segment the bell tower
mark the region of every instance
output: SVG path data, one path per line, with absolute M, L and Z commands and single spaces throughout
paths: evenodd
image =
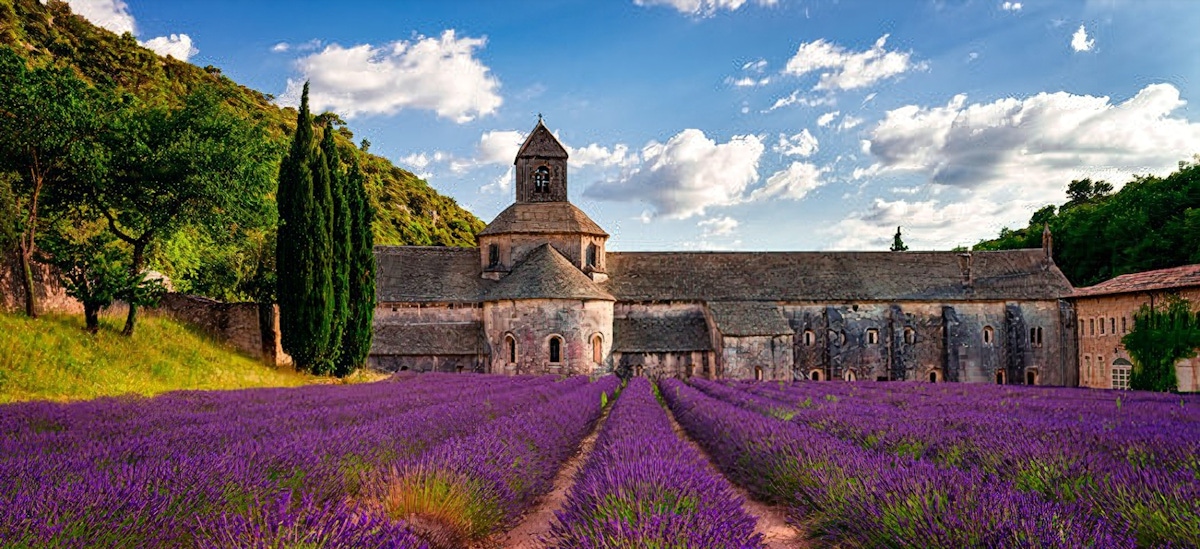
M 516 203 L 567 202 L 567 151 L 546 127 L 539 114 L 538 123 L 521 146 L 515 160 Z

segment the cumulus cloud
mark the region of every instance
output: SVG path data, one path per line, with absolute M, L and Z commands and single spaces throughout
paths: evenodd
M 748 198 L 748 202 L 772 198 L 779 198 L 795 200 L 803 199 L 811 191 L 825 184 L 821 177 L 827 170 L 810 163 L 800 162 L 793 162 L 788 167 L 769 176 L 765 185 L 753 191 Z
M 664 143 L 652 141 L 643 148 L 640 154 L 641 161 L 637 165 L 624 169 L 618 177 L 601 180 L 588 188 L 584 195 L 598 199 L 620 201 L 643 201 L 653 207 L 656 214 L 673 218 L 686 218 L 696 215 L 704 215 L 707 208 L 739 203 L 749 185 L 758 180 L 758 163 L 765 149 L 762 139 L 753 135 L 735 136 L 725 143 L 717 143 L 698 129 L 684 129 Z
M 1077 52 L 1091 51 L 1095 44 L 1095 40 L 1089 37 L 1084 25 L 1080 25 L 1073 35 L 1070 43 L 1073 50 Z
M 83 17 L 93 24 L 111 31 L 119 35 L 127 32 L 137 36 L 136 21 L 124 0 L 64 0 L 70 7 L 72 12 Z M 186 34 L 172 34 L 138 42 L 143 46 L 162 56 L 169 56 L 185 62 L 199 51 L 193 44 L 191 38 Z M 47 0 L 40 0 L 44 5 Z
M 854 212 L 831 228 L 830 232 L 835 236 L 831 249 L 886 250 L 892 242 L 895 226 L 903 227 L 904 241 L 913 249 L 945 249 L 959 245 L 970 245 L 985 237 L 994 235 L 998 227 L 992 227 L 990 222 L 1014 216 L 1029 215 L 1020 205 L 977 199 L 945 204 L 937 200 L 910 200 L 900 199 L 891 201 L 876 197 L 865 209 Z
M 775 152 L 787 156 L 796 156 L 807 157 L 817 152 L 819 144 L 817 139 L 806 128 L 797 133 L 790 136 L 783 134 L 779 134 L 778 143 L 771 149 Z
M 819 127 L 828 127 L 840 113 L 840 111 L 832 111 L 821 115 L 817 118 L 816 122 Z
M 574 167 L 599 166 L 603 167 L 622 166 L 629 165 L 637 160 L 636 154 L 631 155 L 628 145 L 618 144 L 610 148 L 593 143 L 584 147 L 574 148 L 564 144 L 568 151 L 568 165 Z
M 740 224 L 737 220 L 729 216 L 715 217 L 703 220 L 696 224 L 702 229 L 702 238 L 710 238 L 716 236 L 724 236 L 732 234 Z
M 152 39 L 142 43 L 143 46 L 155 52 L 160 55 L 172 57 L 181 61 L 186 61 L 192 56 L 196 54 L 199 50 L 195 48 L 190 37 L 185 34 L 170 34 L 172 35 Z
M 1006 1 L 1001 4 L 1001 9 L 1005 11 L 1010 11 L 1014 12 L 1019 11 L 1023 9 L 1023 3 L 1019 2 Z
M 747 4 L 749 0 L 634 0 L 634 4 L 640 6 L 666 6 L 674 9 L 683 14 L 696 17 L 710 17 L 720 10 L 735 11 Z M 778 0 L 755 0 L 755 4 L 767 6 L 776 4 Z
M 464 123 L 495 112 L 503 101 L 498 92 L 500 83 L 491 73 L 491 69 L 474 55 L 487 44 L 485 38 L 459 37 L 454 30 L 446 30 L 438 37 L 418 36 L 411 41 L 403 40 L 380 46 L 364 44 L 347 48 L 333 43 L 320 51 L 297 60 L 297 67 L 304 77 L 296 80 L 289 79 L 286 93 L 281 97 L 280 104 L 297 105 L 304 80 L 311 82 L 310 102 L 314 111 L 332 110 L 347 117 L 363 115 L 393 114 L 405 109 L 420 109 L 433 111 L 441 117 Z
M 926 66 L 924 62 L 913 63 L 911 52 L 890 51 L 884 48 L 889 35 L 884 33 L 869 50 L 854 52 L 822 39 L 801 44 L 796 53 L 786 64 L 784 74 L 800 76 L 819 71 L 820 77 L 813 90 L 848 90 L 866 87 L 885 79 L 897 76 L 911 70 L 923 70 Z
M 1176 88 L 1169 84 L 1150 84 L 1134 96 L 1118 104 L 1105 97 L 1044 92 L 1024 99 L 1008 98 L 988 103 L 968 104 L 965 95 L 958 95 L 942 107 L 905 106 L 891 111 L 871 131 L 863 149 L 876 159 L 869 168 L 856 170 L 856 178 L 904 173 L 920 176 L 936 198 L 923 201 L 877 201 L 870 209 L 850 218 L 839 229 L 842 235 L 861 234 L 866 225 L 879 229 L 921 220 L 926 244 L 943 246 L 970 243 L 994 234 L 1002 226 L 1024 224 L 1032 212 L 1043 205 L 1061 201 L 1067 182 L 1089 176 L 1119 185 L 1137 174 L 1163 175 L 1176 168 L 1179 160 L 1189 158 L 1200 148 L 1200 126 L 1175 113 L 1185 104 Z M 849 240 L 840 240 L 843 245 L 866 243 Z

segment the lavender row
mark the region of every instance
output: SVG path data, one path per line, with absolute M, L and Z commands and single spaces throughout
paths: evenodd
M 88 440 L 86 431 L 69 429 L 70 446 L 87 450 L 76 453 L 31 453 L 0 461 L 0 538 L 35 546 L 187 546 L 196 538 L 198 517 L 252 515 L 261 506 L 284 498 L 316 508 L 335 507 L 359 494 L 362 476 L 394 460 L 418 456 L 447 438 L 468 436 L 491 421 L 534 406 L 587 384 L 586 378 L 574 378 L 558 383 L 525 378 L 492 392 L 485 380 L 470 388 L 454 382 L 434 393 L 441 404 L 417 407 L 391 415 L 387 397 L 372 405 L 350 405 L 362 415 L 343 414 L 344 422 L 314 428 L 308 423 L 321 408 L 291 406 L 286 401 L 250 423 L 231 416 L 229 423 L 208 422 L 187 441 L 165 431 L 160 440 L 132 435 L 128 441 L 107 436 L 100 442 Z M 406 408 L 402 392 L 391 393 L 399 408 Z M 168 408 L 162 414 L 183 418 Z M 364 386 L 363 391 L 374 392 L 378 387 Z
M 1186 429 L 1176 429 L 1176 438 L 1162 443 L 1150 452 L 1135 444 L 1114 448 L 1113 440 L 1123 440 L 1113 421 L 1105 427 L 1018 406 L 1005 415 L 976 410 L 989 407 L 984 403 L 973 407 L 968 399 L 957 397 L 932 398 L 917 384 L 898 384 L 885 395 L 858 396 L 852 392 L 836 398 L 819 397 L 813 384 L 781 388 L 765 384 L 734 384 L 742 390 L 771 399 L 750 407 L 764 413 L 781 415 L 867 448 L 933 461 L 948 466 L 980 471 L 1013 481 L 1019 489 L 1038 492 L 1051 499 L 1080 502 L 1095 514 L 1131 527 L 1143 547 L 1167 544 L 1200 545 L 1200 485 L 1194 465 L 1196 440 L 1188 438 Z M 709 393 L 718 390 L 712 383 L 697 385 Z M 726 400 L 735 401 L 749 398 L 726 392 Z M 789 406 L 799 395 L 805 405 Z
M 604 424 L 593 452 L 576 477 L 564 508 L 556 514 L 556 522 L 552 527 L 553 547 L 563 549 L 674 547 L 728 549 L 762 547 L 761 536 L 754 533 L 756 519 L 743 511 L 742 502 L 725 479 L 711 469 L 704 455 L 676 435 L 662 407 L 656 400 L 650 382 L 643 378 L 634 378 L 624 390 Z
M 414 459 L 400 460 L 380 474 L 371 476 L 360 499 L 363 505 L 393 519 L 403 520 L 435 548 L 454 548 L 478 541 L 511 525 L 538 496 L 549 491 L 558 469 L 575 450 L 600 416 L 602 404 L 618 388 L 618 379 L 610 376 L 575 389 L 558 398 L 495 422 L 473 435 L 449 440 Z
M 833 544 L 870 547 L 1025 547 L 1048 548 L 1087 547 L 1133 547 L 1134 542 L 1121 527 L 1091 515 L 1076 505 L 1055 502 L 1015 489 L 1009 482 L 976 472 L 940 467 L 930 462 L 871 451 L 798 423 L 787 422 L 716 399 L 673 379 L 662 383 L 663 396 L 685 430 L 713 456 L 725 475 L 761 499 L 787 506 L 794 520 L 810 524 L 814 534 Z M 747 400 L 758 398 L 741 392 Z

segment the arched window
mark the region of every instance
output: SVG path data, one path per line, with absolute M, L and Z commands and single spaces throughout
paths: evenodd
M 821 381 L 823 376 L 821 370 L 814 369 L 809 372 L 809 379 L 813 381 Z
M 1095 319 L 1091 318 L 1088 323 L 1089 327 L 1089 336 L 1094 336 L 1095 334 Z
M 550 363 L 557 363 L 561 362 L 561 355 L 562 339 L 557 336 L 552 336 L 549 341 L 549 347 Z
M 1041 347 L 1043 343 L 1043 332 L 1042 327 L 1030 327 L 1030 343 L 1032 347 Z M 1100 323 L 1103 329 L 1103 322 Z
M 854 370 L 849 369 L 844 372 L 843 377 L 845 381 L 856 381 L 856 374 Z
M 495 267 L 499 264 L 500 258 L 498 245 L 494 243 L 489 244 L 488 251 L 488 267 Z
M 1110 333 L 1112 334 L 1116 334 L 1116 326 L 1115 317 L 1110 317 Z
M 763 371 L 761 367 L 757 366 L 755 368 L 755 380 L 760 381 L 764 380 L 763 379 Z
M 937 369 L 931 369 L 928 374 L 928 381 L 931 383 L 938 383 L 942 381 L 941 371 Z
M 602 337 L 599 333 L 592 336 L 591 342 L 593 363 L 601 363 L 603 360 L 603 344 Z
M 1027 370 L 1025 374 L 1025 381 L 1026 385 L 1037 385 L 1037 372 L 1033 370 Z
M 915 330 L 909 327 L 905 327 L 904 332 L 904 342 L 907 344 L 915 344 L 916 340 L 916 335 Z
M 803 334 L 803 342 L 805 346 L 810 346 L 814 345 L 815 341 L 815 334 L 810 330 L 806 330 Z
M 1122 316 L 1121 322 L 1122 334 L 1128 333 L 1127 330 L 1127 326 L 1126 317 Z
M 1099 334 L 1101 335 L 1105 335 L 1105 319 L 1101 318 L 1100 317 L 1099 326 Z
M 595 244 L 590 243 L 587 247 L 586 252 L 586 265 L 594 268 L 597 264 L 597 248 Z
M 540 166 L 535 170 L 534 175 L 535 192 L 541 193 L 545 193 L 549 191 L 550 172 L 546 166 Z
M 983 344 L 989 347 L 993 345 L 994 339 L 994 329 L 990 326 L 985 326 L 983 329 Z
M 1003 386 L 1006 382 L 1006 376 L 1004 370 L 996 370 L 995 377 L 996 383 Z
M 641 377 L 643 374 L 643 365 L 639 364 L 635 366 L 635 376 Z
M 515 337 L 511 334 L 505 335 L 505 344 L 509 363 L 517 363 L 517 349 Z
M 867 332 L 867 343 L 870 345 L 874 345 L 878 344 L 879 337 L 878 336 L 878 330 L 874 329 L 869 329 Z

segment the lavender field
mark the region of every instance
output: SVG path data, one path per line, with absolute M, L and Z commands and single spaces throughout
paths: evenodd
M 150 399 L 103 399 L 71 404 L 29 403 L 0 406 L 0 547 L 367 547 L 744 548 L 790 546 L 763 535 L 763 520 L 752 509 L 771 508 L 786 514 L 803 547 L 1194 547 L 1200 545 L 1200 400 L 1193 396 L 956 384 L 806 382 L 788 383 L 633 380 L 623 388 L 617 379 L 425 374 L 374 384 L 214 392 L 178 392 Z M 548 507 L 554 511 L 535 540 L 498 541 L 534 510 Z M 560 483 L 567 485 L 560 502 L 546 496 Z M 574 475 L 558 475 L 572 459 L 581 463 Z

